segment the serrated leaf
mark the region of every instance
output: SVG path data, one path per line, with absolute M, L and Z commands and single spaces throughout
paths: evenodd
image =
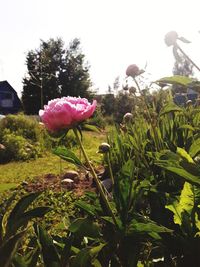
M 160 79 L 154 82 L 159 84 L 160 83 L 171 84 L 180 85 L 184 87 L 186 87 L 191 83 L 193 82 L 193 79 L 190 78 L 185 76 L 176 75 L 169 77 L 165 77 Z

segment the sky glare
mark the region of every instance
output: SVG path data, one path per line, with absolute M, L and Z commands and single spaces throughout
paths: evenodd
M 61 37 L 67 46 L 70 41 L 75 38 L 80 38 L 82 49 L 91 67 L 90 72 L 94 88 L 99 88 L 101 92 L 105 92 L 110 84 L 112 87 L 115 77 L 120 76 L 121 83 L 125 82 L 125 70 L 129 64 L 136 64 L 143 69 L 147 62 L 147 72 L 152 80 L 171 75 L 174 61 L 171 49 L 164 44 L 164 35 L 169 31 L 173 30 L 177 31 L 179 35 L 188 38 L 193 43 L 186 45 L 182 45 L 195 62 L 200 65 L 200 55 L 199 51 L 200 43 L 200 21 L 199 16 L 200 2 L 197 0 L 137 0 L 65 0 L 0 0 L 1 11 L 0 20 L 0 31 L 1 35 L 0 48 L 0 80 L 7 80 L 16 89 L 20 96 L 22 89 L 22 80 L 26 72 L 26 67 L 25 63 L 26 55 L 29 50 L 38 48 L 40 43 L 40 39 L 46 40 L 53 38 Z

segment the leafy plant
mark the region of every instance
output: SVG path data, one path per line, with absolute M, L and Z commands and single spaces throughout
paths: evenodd
M 23 266 L 15 264 L 14 263 L 19 263 L 21 258 L 19 252 L 18 252 L 22 245 L 23 238 L 26 236 L 30 222 L 34 219 L 38 218 L 42 218 L 50 209 L 49 207 L 40 207 L 29 209 L 34 200 L 39 197 L 40 193 L 33 193 L 20 198 L 13 208 L 14 197 L 14 193 L 8 200 L 3 202 L 0 206 L 0 260 L 1 258 L 0 266 L 5 267 L 10 266 L 12 262 L 15 266 Z M 35 253 L 30 252 L 32 256 L 29 259 L 29 263 L 34 261 Z M 24 265 L 27 266 L 32 266 L 30 265 Z

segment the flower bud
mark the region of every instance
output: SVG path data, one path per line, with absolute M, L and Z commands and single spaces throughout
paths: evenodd
M 126 113 L 123 118 L 124 122 L 127 123 L 131 122 L 133 118 L 133 117 L 132 113 Z
M 165 39 L 164 39 L 167 46 L 170 46 L 175 45 L 178 38 L 178 35 L 176 31 L 172 31 L 168 32 L 165 36 Z
M 102 143 L 99 147 L 98 153 L 104 153 L 102 154 L 109 152 L 110 148 L 110 145 L 107 143 Z
M 192 104 L 192 100 L 188 100 L 186 103 L 187 106 L 191 106 Z

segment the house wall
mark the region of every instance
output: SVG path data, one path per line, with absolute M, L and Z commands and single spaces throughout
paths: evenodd
M 12 92 L 4 91 L 0 91 L 0 106 L 3 108 L 12 108 L 14 105 L 14 94 Z
M 16 92 L 10 85 L 7 81 L 3 81 L 5 82 L 0 82 L 0 114 L 3 114 L 14 113 L 18 112 L 21 107 L 21 103 L 18 97 Z

